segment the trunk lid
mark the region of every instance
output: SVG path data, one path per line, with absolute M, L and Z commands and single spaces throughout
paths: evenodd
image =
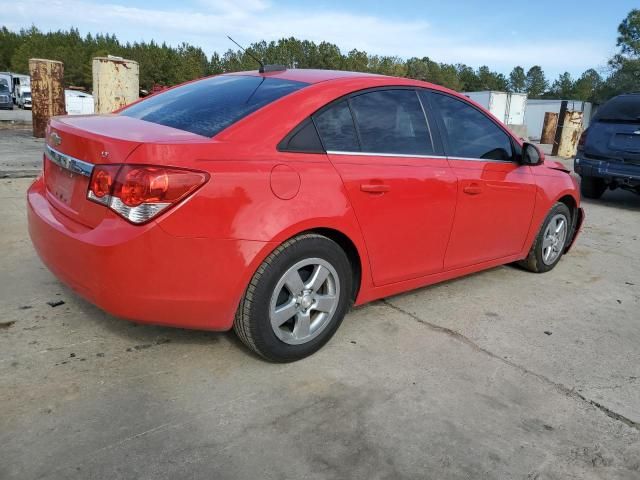
M 178 143 L 192 141 L 194 137 L 202 141 L 202 137 L 186 132 L 128 117 L 116 115 L 103 115 L 99 116 L 79 116 L 55 117 L 51 119 L 47 132 L 44 161 L 44 177 L 49 202 L 59 211 L 70 218 L 90 228 L 95 227 L 110 211 L 103 206 L 90 201 L 86 197 L 93 165 L 125 163 L 130 154 L 142 143 Z

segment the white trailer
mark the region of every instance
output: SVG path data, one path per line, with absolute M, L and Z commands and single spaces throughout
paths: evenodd
M 65 89 L 65 107 L 67 114 L 71 115 L 94 114 L 94 100 L 93 95 L 82 91 Z
M 527 95 L 523 93 L 511 93 L 496 91 L 480 91 L 478 92 L 463 92 L 466 96 L 478 103 L 484 107 L 503 123 L 509 125 L 524 125 Z
M 463 94 L 478 103 L 490 112 L 497 118 L 504 123 L 506 120 L 506 115 L 508 100 L 508 95 L 506 92 L 490 91 L 480 91 L 478 92 L 466 92 Z
M 507 125 L 525 125 L 525 115 L 527 103 L 527 98 L 528 98 L 526 93 L 509 93 L 509 100 L 507 118 Z

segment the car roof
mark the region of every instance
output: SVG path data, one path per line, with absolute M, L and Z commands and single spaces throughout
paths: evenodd
M 376 78 L 394 78 L 382 75 L 369 73 L 333 70 L 311 69 L 287 69 L 283 70 L 261 73 L 256 70 L 252 71 L 235 72 L 224 75 L 246 75 L 259 76 L 271 78 L 276 78 L 284 80 L 297 81 L 312 84 L 332 80 L 361 77 Z
M 363 85 L 368 87 L 385 86 L 394 86 L 398 85 L 428 88 L 437 91 L 445 92 L 475 103 L 467 97 L 443 86 L 420 80 L 413 79 L 405 77 L 397 77 L 371 73 L 334 70 L 310 69 L 286 69 L 284 70 L 260 73 L 256 70 L 227 73 L 222 75 L 234 75 L 255 76 L 302 82 L 313 85 L 323 82 L 329 83 L 340 82 L 350 82 L 356 80 L 361 80 Z

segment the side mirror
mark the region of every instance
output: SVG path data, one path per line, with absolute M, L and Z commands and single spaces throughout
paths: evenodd
M 529 143 L 524 143 L 522 149 L 522 164 L 527 165 L 534 166 L 543 163 L 544 159 L 544 153 L 540 151 L 536 145 Z

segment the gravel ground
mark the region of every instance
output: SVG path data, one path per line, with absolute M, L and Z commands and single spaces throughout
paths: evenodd
M 394 297 L 352 310 L 332 341 L 316 355 L 291 365 L 270 365 L 250 355 L 232 335 L 135 325 L 105 314 L 66 289 L 44 268 L 32 249 L 26 230 L 24 193 L 29 179 L 0 179 L 1 221 L 0 245 L 0 399 L 0 479 L 284 478 L 591 479 L 640 479 L 640 289 L 640 197 L 624 192 L 607 192 L 601 201 L 584 203 L 587 221 L 573 251 L 549 274 L 535 275 L 508 265 Z

